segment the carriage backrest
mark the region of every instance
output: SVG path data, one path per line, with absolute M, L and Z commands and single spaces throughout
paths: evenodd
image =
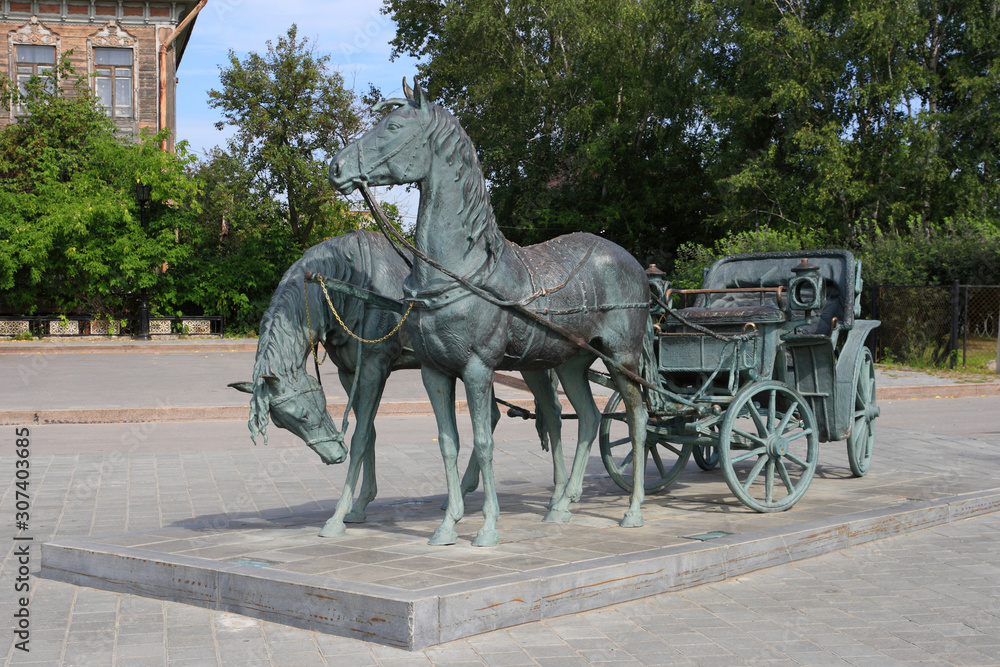
M 811 333 L 830 335 L 834 317 L 838 328 L 850 329 L 860 309 L 860 264 L 849 251 L 838 249 L 755 253 L 728 256 L 717 261 L 706 272 L 703 289 L 723 289 L 757 287 L 787 287 L 794 274 L 792 270 L 804 259 L 817 266 L 825 289 L 824 305 L 814 316 Z M 707 308 L 729 308 L 761 305 L 761 295 L 754 293 L 703 294 L 696 305 Z M 765 293 L 763 304 L 778 305 L 774 293 Z M 804 317 L 802 312 L 790 312 L 790 320 Z

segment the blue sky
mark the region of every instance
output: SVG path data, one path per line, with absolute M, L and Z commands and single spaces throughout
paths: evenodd
M 198 17 L 178 71 L 177 106 L 177 138 L 187 140 L 198 153 L 224 143 L 228 133 L 215 130 L 214 123 L 222 119 L 217 111 L 208 106 L 208 90 L 219 87 L 219 67 L 228 64 L 228 53 L 231 49 L 241 58 L 250 52 L 265 53 L 267 40 L 275 41 L 294 23 L 298 25 L 299 38 L 309 38 L 316 46 L 318 53 L 330 55 L 330 65 L 343 75 L 346 85 L 361 93 L 367 91 L 369 83 L 375 84 L 386 97 L 402 97 L 401 82 L 403 75 L 411 80 L 416 71 L 414 59 L 402 57 L 391 63 L 389 41 L 395 36 L 395 25 L 391 18 L 381 14 L 382 0 L 335 0 L 323 2 L 315 0 L 283 0 L 279 3 L 262 0 L 210 0 Z M 399 204 L 406 220 L 412 220 L 416 212 L 416 199 L 401 187 L 380 194 L 385 200 Z

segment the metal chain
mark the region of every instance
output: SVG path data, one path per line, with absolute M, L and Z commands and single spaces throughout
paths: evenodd
M 388 333 L 380 338 L 372 340 L 363 339 L 350 330 L 343 321 L 335 308 L 329 295 L 325 283 L 320 279 L 320 285 L 329 307 L 337 321 L 346 332 L 352 337 L 360 342 L 371 344 L 382 342 L 396 333 L 400 328 L 407 318 L 413 307 L 413 302 L 411 302 L 399 323 Z

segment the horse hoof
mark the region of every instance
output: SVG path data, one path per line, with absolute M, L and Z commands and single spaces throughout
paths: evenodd
M 643 520 L 641 512 L 638 511 L 634 512 L 630 510 L 626 512 L 620 524 L 621 527 L 631 528 L 643 526 Z
M 344 523 L 364 523 L 366 519 L 366 513 L 361 510 L 353 510 L 346 515 L 343 519 Z
M 499 536 L 496 530 L 486 530 L 485 528 L 478 531 L 476 538 L 472 541 L 472 546 L 479 547 L 489 547 L 498 545 L 499 541 Z
M 543 522 L 550 523 L 566 523 L 570 522 L 572 516 L 570 511 L 565 510 L 551 509 L 543 519 Z
M 439 527 L 434 533 L 428 542 L 428 545 L 433 546 L 446 546 L 455 544 L 457 540 L 457 533 L 453 530 Z
M 331 520 L 325 524 L 319 533 L 319 537 L 327 538 L 338 537 L 346 536 L 346 527 L 342 521 L 333 521 Z

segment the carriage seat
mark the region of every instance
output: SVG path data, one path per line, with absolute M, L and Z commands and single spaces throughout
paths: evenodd
M 800 334 L 830 336 L 835 326 L 839 329 L 853 326 L 856 304 L 855 291 L 857 264 L 852 254 L 845 250 L 820 250 L 758 253 L 729 256 L 718 261 L 706 272 L 704 287 L 711 289 L 724 289 L 754 287 L 774 287 L 787 286 L 793 274 L 791 269 L 804 257 L 820 268 L 824 289 L 824 300 L 822 308 L 811 313 L 811 322 L 797 329 Z M 721 293 L 700 296 L 695 305 L 707 310 L 728 310 L 746 307 L 783 309 L 774 293 Z M 785 315 L 789 321 L 805 320 L 805 312 L 788 310 Z
M 723 307 L 706 308 L 702 307 L 689 307 L 675 311 L 679 317 L 686 321 L 708 327 L 721 326 L 741 325 L 751 322 L 757 324 L 785 322 L 786 318 L 785 313 L 780 309 L 772 305 L 753 305 L 749 306 Z

